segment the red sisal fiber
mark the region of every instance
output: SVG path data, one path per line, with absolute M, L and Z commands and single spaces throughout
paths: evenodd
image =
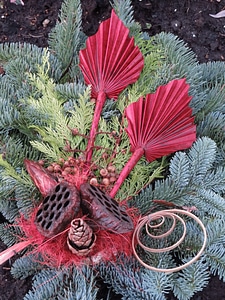
M 29 219 L 25 219 L 22 215 L 17 221 L 17 223 L 23 231 L 25 235 L 24 241 L 29 241 L 34 248 L 32 252 L 37 254 L 40 253 L 43 258 L 42 263 L 50 266 L 59 267 L 60 265 L 64 265 L 68 266 L 72 264 L 79 266 L 86 264 L 94 265 L 102 261 L 115 261 L 119 253 L 123 253 L 127 256 L 132 256 L 132 243 L 131 245 L 133 231 L 123 234 L 118 234 L 103 230 L 99 230 L 95 232 L 97 238 L 95 245 L 88 256 L 82 257 L 75 255 L 68 249 L 67 242 L 67 238 L 69 227 L 59 234 L 49 239 L 41 235 L 37 229 L 35 223 L 35 218 L 37 210 L 36 208 Z M 132 216 L 134 223 L 137 223 L 137 218 L 134 213 Z

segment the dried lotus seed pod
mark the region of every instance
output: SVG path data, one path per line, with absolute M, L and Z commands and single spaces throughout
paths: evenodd
M 35 221 L 37 228 L 41 234 L 47 237 L 52 237 L 57 234 L 63 231 L 68 225 L 76 216 L 79 211 L 80 207 L 80 195 L 78 189 L 74 186 L 68 184 L 64 182 L 61 182 L 51 190 L 47 196 L 43 200 L 37 212 Z
M 100 228 L 105 230 L 109 230 L 115 233 L 120 233 L 120 234 L 132 231 L 134 227 L 132 220 L 124 208 L 121 207 L 114 199 L 107 195 L 97 187 L 89 184 L 90 183 L 85 183 L 80 186 L 81 198 L 81 205 L 84 212 L 88 212 L 89 217 L 93 220 L 93 227 L 95 223 Z

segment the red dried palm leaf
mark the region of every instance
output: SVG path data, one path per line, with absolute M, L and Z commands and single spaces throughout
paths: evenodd
M 128 106 L 125 111 L 128 122 L 128 126 L 126 130 L 129 136 L 131 147 L 131 151 L 133 154 L 127 164 L 122 171 L 110 194 L 113 198 L 123 182 L 143 154 L 149 162 L 161 157 L 183 149 L 189 148 L 196 139 L 196 127 L 194 124 L 194 117 L 192 117 L 192 110 L 189 106 L 191 98 L 188 94 L 189 86 L 183 78 L 179 80 L 174 80 L 164 86 L 160 86 L 154 94 L 148 94 L 145 99 L 142 97 L 136 102 Z
M 90 161 L 92 154 L 92 149 L 94 145 L 94 141 L 102 109 L 104 105 L 106 98 L 110 98 L 117 99 L 118 95 L 130 84 L 134 83 L 139 77 L 144 65 L 143 57 L 138 47 L 134 43 L 134 38 L 129 38 L 129 31 L 112 9 L 111 18 L 101 23 L 98 32 L 94 35 L 88 38 L 86 44 L 86 48 L 80 51 L 79 57 L 80 59 L 80 67 L 83 73 L 85 82 L 87 85 L 91 85 L 91 89 L 92 97 L 96 99 L 96 104 L 93 122 L 90 133 L 90 137 L 87 149 L 87 160 Z

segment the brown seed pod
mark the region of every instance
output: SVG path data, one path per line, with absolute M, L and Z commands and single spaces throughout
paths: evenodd
M 41 234 L 47 237 L 51 237 L 63 231 L 66 227 L 77 214 L 80 208 L 80 196 L 79 192 L 76 187 L 68 184 L 64 182 L 62 182 L 56 186 L 50 192 L 43 200 L 37 212 L 36 216 L 35 221 L 37 228 Z
M 93 226 L 97 226 L 102 229 L 109 230 L 116 233 L 125 233 L 133 230 L 134 226 L 132 220 L 128 215 L 125 210 L 121 207 L 119 205 L 114 199 L 107 195 L 97 187 L 89 184 L 85 183 L 80 186 L 81 198 L 81 205 L 85 214 L 87 212 L 90 217 L 93 221 Z
M 72 253 L 73 253 L 80 256 L 85 256 L 88 254 L 95 244 L 96 237 L 92 229 L 83 219 L 79 218 L 72 220 L 70 229 L 68 233 L 67 244 Z

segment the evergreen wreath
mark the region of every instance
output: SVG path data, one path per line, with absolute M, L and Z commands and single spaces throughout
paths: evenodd
M 114 1 L 112 5 L 115 13 L 128 29 L 145 60 L 140 76 L 119 90 L 118 94 L 105 97 L 97 130 L 93 134 L 94 144 L 89 145 L 89 135 L 95 116 L 96 96 L 79 66 L 88 39 L 83 33 L 81 27 L 81 9 L 79 0 L 65 0 L 61 8 L 60 19 L 50 35 L 48 49 L 41 49 L 33 45 L 16 43 L 0 45 L 0 61 L 5 73 L 0 77 L 0 133 L 1 137 L 0 176 L 0 210 L 7 222 L 0 225 L 0 238 L 14 252 L 21 251 L 21 257 L 14 262 L 11 271 L 14 277 L 23 279 L 33 275 L 33 287 L 23 299 L 97 299 L 99 278 L 124 299 L 166 299 L 171 291 L 178 299 L 187 300 L 207 285 L 211 274 L 216 274 L 225 281 L 225 228 L 224 219 L 225 209 L 224 200 L 225 178 L 224 130 L 225 126 L 224 107 L 224 62 L 199 64 L 193 52 L 180 40 L 172 34 L 162 33 L 152 37 L 142 33 L 138 24 L 134 22 L 131 1 Z M 137 224 L 139 216 L 171 209 L 190 210 L 201 220 L 207 230 L 207 246 L 198 261 L 175 273 L 158 272 L 144 267 L 133 255 L 130 246 L 132 226 Z M 183 89 L 190 85 L 191 104 L 187 111 L 188 119 L 194 120 L 189 114 L 193 113 L 195 125 L 188 123 L 190 138 L 185 146 L 178 145 L 176 149 L 150 159 L 139 157 L 129 175 L 121 180 L 119 174 L 132 155 L 137 145 L 129 140 L 136 125 L 132 123 L 132 110 L 137 111 L 145 103 L 141 97 L 148 95 L 152 99 L 155 92 L 165 91 L 171 84 Z M 186 215 L 185 220 L 188 234 L 178 249 L 168 252 L 146 253 L 137 246 L 137 250 L 145 262 L 160 268 L 169 269 L 180 263 L 187 264 L 202 246 L 202 229 Z M 66 210 L 71 205 L 66 201 L 69 194 L 76 205 L 69 213 L 80 210 L 79 196 L 73 186 L 83 187 L 83 209 L 89 209 L 87 217 L 79 214 L 71 229 L 54 228 L 47 240 L 36 227 L 46 230 L 46 225 L 36 217 L 44 217 L 50 201 L 57 199 Z M 126 227 L 126 233 L 112 218 L 109 225 L 106 219 L 100 224 L 108 227 L 111 231 L 96 229 L 96 218 L 94 209 L 90 211 L 90 200 L 95 201 L 96 197 L 115 214 Z M 84 253 L 112 245 L 109 258 L 104 252 L 97 255 L 91 261 L 88 255 L 83 258 Z M 166 247 L 182 234 L 182 227 L 179 223 L 177 229 L 159 246 Z M 68 251 L 60 253 L 60 248 L 53 248 L 51 253 L 45 251 L 52 247 L 55 238 L 59 246 L 66 245 L 74 249 L 75 254 Z M 150 247 L 157 246 L 154 241 L 148 242 L 148 230 L 142 230 L 142 239 Z M 74 245 L 73 235 L 79 236 L 79 244 Z M 94 233 L 102 238 L 102 244 L 95 240 Z M 120 181 L 118 191 L 112 188 Z M 193 137 L 196 125 L 197 141 Z M 31 241 L 28 237 L 33 234 L 36 239 Z M 157 219 L 153 226 L 158 231 Z M 169 220 L 164 229 L 172 225 Z M 131 117 L 126 119 L 124 110 Z M 49 218 L 58 218 L 56 214 Z M 91 221 L 90 214 L 95 219 Z

